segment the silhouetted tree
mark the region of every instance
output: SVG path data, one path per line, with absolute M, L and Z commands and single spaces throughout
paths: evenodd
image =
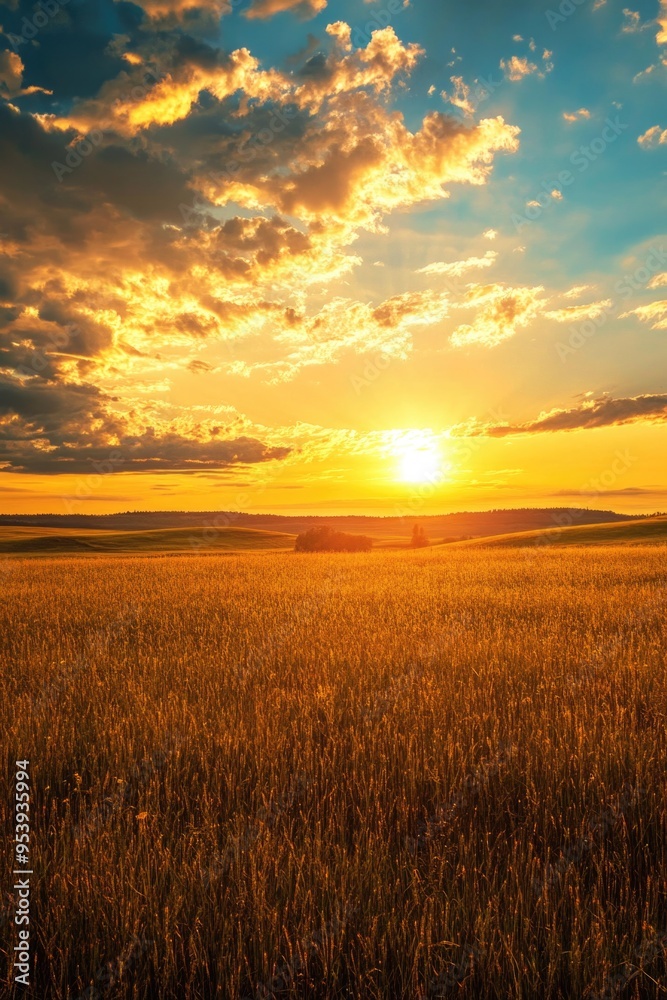
M 416 548 L 425 547 L 430 544 L 423 527 L 419 524 L 414 524 L 411 540 L 411 547 Z

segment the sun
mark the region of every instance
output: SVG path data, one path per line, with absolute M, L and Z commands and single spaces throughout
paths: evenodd
M 401 481 L 411 483 L 434 483 L 440 480 L 443 474 L 443 464 L 442 457 L 438 450 L 432 447 L 414 447 L 406 450 L 399 458 L 399 477 Z

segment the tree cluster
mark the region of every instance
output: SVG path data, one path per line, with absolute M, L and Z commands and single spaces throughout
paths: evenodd
M 423 526 L 419 524 L 414 524 L 410 545 L 414 548 L 426 547 L 430 544 L 425 532 Z
M 297 536 L 295 544 L 295 551 L 300 552 L 361 552 L 370 551 L 373 543 L 371 538 L 367 536 L 347 534 L 333 529 L 327 525 L 310 528 Z

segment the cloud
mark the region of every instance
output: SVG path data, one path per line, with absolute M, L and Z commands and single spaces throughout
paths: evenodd
M 658 28 L 658 33 L 656 39 L 658 45 L 667 45 L 667 0 L 660 0 L 659 13 L 657 20 Z
M 591 114 L 589 110 L 583 107 L 573 112 L 563 112 L 563 119 L 569 123 L 573 123 L 580 120 L 586 120 L 591 118 Z
M 23 64 L 19 55 L 8 50 L 0 52 L 0 93 L 3 89 L 7 95 L 12 96 L 16 94 L 20 91 L 22 86 Z
M 542 414 L 535 420 L 520 424 L 480 424 L 455 429 L 456 434 L 462 433 L 473 436 L 503 437 L 512 435 L 590 429 L 640 422 L 657 423 L 667 421 L 667 394 L 648 394 L 639 396 L 615 399 L 607 396 L 585 402 L 576 407 L 568 409 L 556 409 Z
M 278 100 L 291 89 L 287 78 L 275 70 L 263 71 L 257 59 L 245 48 L 225 54 L 207 45 L 180 42 L 172 52 L 160 58 L 161 66 L 139 64 L 121 72 L 117 78 L 105 82 L 96 97 L 75 101 L 68 114 L 62 117 L 44 115 L 42 122 L 46 128 L 64 130 L 75 129 L 83 133 L 95 128 L 129 138 L 155 126 L 169 126 L 187 118 L 199 100 L 204 91 L 221 102 L 240 91 L 244 92 L 246 99 Z
M 637 141 L 640 146 L 645 149 L 651 149 L 667 144 L 667 129 L 663 130 L 657 125 L 650 128 L 644 133 L 638 137 Z
M 586 319 L 596 319 L 610 310 L 612 306 L 612 301 L 608 299 L 591 303 L 558 309 L 545 312 L 545 318 L 552 320 L 558 323 L 572 323 L 579 322 Z
M 640 32 L 651 27 L 653 22 L 642 22 L 640 13 L 624 7 L 623 12 L 624 20 L 621 31 L 625 34 L 631 34 Z
M 420 292 L 408 292 L 395 295 L 376 306 L 337 297 L 328 302 L 314 315 L 295 316 L 292 325 L 276 335 L 276 343 L 284 348 L 284 355 L 281 359 L 251 364 L 242 362 L 232 363 L 230 367 L 239 374 L 249 375 L 253 371 L 262 371 L 270 382 L 282 382 L 292 380 L 303 368 L 336 362 L 348 354 L 373 355 L 405 360 L 412 350 L 412 330 L 417 327 L 434 326 L 443 320 L 449 313 L 449 293 L 427 290 Z
M 146 81 L 145 67 L 136 66 L 105 84 L 95 98 L 75 103 L 66 117 L 45 116 L 42 123 L 46 129 L 87 131 L 93 124 L 125 138 L 196 119 L 206 124 L 208 114 L 199 112 L 200 95 L 204 90 L 224 107 L 238 91 L 244 91 L 240 106 L 229 108 L 231 125 L 239 121 L 239 137 L 220 137 L 219 114 L 210 120 L 217 133 L 217 163 L 234 164 L 213 184 L 201 163 L 196 165 L 190 183 L 218 206 L 232 200 L 249 209 L 269 208 L 314 222 L 374 227 L 379 217 L 397 208 L 444 197 L 446 183 L 485 183 L 496 152 L 517 150 L 519 130 L 500 119 L 486 119 L 467 129 L 441 113 L 427 114 L 417 132 L 408 131 L 399 113 L 389 111 L 376 99 L 392 86 L 397 75 L 410 73 L 423 51 L 418 45 L 403 45 L 391 27 L 375 31 L 365 48 L 347 51 L 347 26 L 341 21 L 329 28 L 336 44 L 330 55 L 314 54 L 300 71 L 287 76 L 276 70 L 265 71 L 247 49 L 224 56 L 203 44 L 173 53 L 157 82 Z M 187 130 L 200 146 L 204 132 Z M 263 122 L 258 116 L 262 106 L 268 109 Z M 252 131 L 251 119 L 258 118 L 256 133 Z
M 254 0 L 245 12 L 246 17 L 252 19 L 268 19 L 278 13 L 293 12 L 302 18 L 313 17 L 327 7 L 327 0 Z
M 187 365 L 187 370 L 196 375 L 199 374 L 208 373 L 215 370 L 215 367 L 206 362 L 196 358 L 189 361 Z
M 93 463 L 111 463 L 114 471 L 186 471 L 254 464 L 287 458 L 291 449 L 287 447 L 271 447 L 254 438 L 233 434 L 234 426 L 222 427 L 210 422 L 198 422 L 179 428 L 176 422 L 158 427 L 135 412 L 130 418 L 113 410 L 113 400 L 96 387 L 84 384 L 66 385 L 37 378 L 24 383 L 0 375 L 0 471 L 47 474 L 76 474 L 97 471 Z
M 0 470 L 49 473 L 82 472 L 117 448 L 125 455 L 123 471 L 223 469 L 286 458 L 292 442 L 237 415 L 195 416 L 191 408 L 170 405 L 168 394 L 178 378 L 256 375 L 270 381 L 288 380 L 304 368 L 374 352 L 397 358 L 409 357 L 415 329 L 435 326 L 449 315 L 450 301 L 445 291 L 400 292 L 374 305 L 331 293 L 329 287 L 362 263 L 352 246 L 360 231 L 382 232 L 387 214 L 417 205 L 442 204 L 453 184 L 486 185 L 498 154 L 517 150 L 519 130 L 498 116 L 467 125 L 437 111 L 410 125 L 393 105 L 395 92 L 423 55 L 420 46 L 403 43 L 391 28 L 375 31 L 366 47 L 350 49 L 350 27 L 339 21 L 329 26 L 326 52 L 309 47 L 286 71 L 263 65 L 247 48 L 227 52 L 183 33 L 189 10 L 218 12 L 217 5 L 149 4 L 150 18 L 92 52 L 100 69 L 69 95 L 30 114 L 0 100 L 0 210 L 3 234 L 0 250 Z M 23 87 L 24 64 L 8 56 L 2 61 L 4 87 Z M 487 267 L 496 256 L 490 252 L 456 267 Z M 179 17 L 179 30 L 168 30 L 168 18 Z M 96 142 L 80 141 L 96 129 Z
M 449 95 L 446 91 L 442 91 L 441 95 L 444 100 L 448 101 L 451 105 L 460 109 L 467 115 L 472 116 L 476 109 L 475 103 L 471 98 L 471 92 L 470 87 L 466 84 L 461 76 L 453 76 L 449 79 L 454 86 L 453 92 Z
M 447 263 L 440 262 L 432 263 L 421 268 L 416 271 L 417 274 L 438 275 L 442 275 L 458 277 L 470 270 L 490 267 L 494 264 L 498 256 L 497 252 L 493 251 L 487 251 L 483 257 L 473 257 L 463 260 Z
M 39 93 L 49 94 L 52 92 L 40 87 L 32 86 L 24 89 L 22 85 L 24 69 L 24 65 L 19 55 L 8 50 L 2 50 L 0 54 L 0 98 L 14 98 Z
M 594 286 L 585 284 L 575 286 L 563 293 L 563 297 L 569 300 L 579 298 L 584 292 L 593 290 Z
M 250 183 L 231 186 L 230 193 L 243 204 L 268 206 L 316 225 L 353 226 L 375 229 L 380 218 L 395 209 L 438 201 L 447 196 L 445 186 L 453 183 L 484 184 L 489 176 L 495 153 L 516 151 L 518 129 L 505 123 L 502 118 L 483 120 L 473 127 L 465 128 L 443 114 L 434 112 L 427 115 L 418 131 L 412 133 L 398 116 L 384 114 L 364 96 L 340 102 L 355 127 L 352 136 L 337 118 L 324 147 L 321 131 L 309 132 L 301 146 L 299 159 L 282 165 L 281 170 L 253 178 Z
M 545 48 L 542 55 L 543 65 L 543 72 L 536 63 L 530 61 L 529 57 L 514 55 L 507 60 L 501 58 L 500 67 L 504 73 L 506 78 L 512 82 L 518 82 L 530 75 L 536 75 L 542 79 L 554 69 L 553 52 Z M 535 52 L 537 46 L 532 38 L 529 44 L 530 51 Z
M 667 489 L 659 488 L 625 487 L 627 488 L 609 489 L 592 488 L 592 489 L 561 490 L 550 493 L 549 496 L 558 497 L 589 496 L 625 497 L 644 496 L 651 496 L 662 497 L 667 496 Z
M 530 62 L 527 57 L 520 57 L 515 55 L 508 60 L 500 60 L 500 66 L 504 71 L 507 78 L 511 81 L 516 82 L 531 74 L 539 73 L 538 65 Z
M 457 308 L 476 308 L 477 314 L 472 323 L 460 325 L 451 335 L 450 342 L 455 348 L 476 344 L 487 347 L 494 347 L 513 336 L 521 329 L 527 326 L 539 313 L 544 303 L 540 296 L 544 290 L 542 286 L 512 288 L 501 283 L 488 286 L 474 286 L 469 289 L 463 301 L 457 304 Z
M 548 194 L 549 197 L 554 200 L 559 201 L 563 200 L 563 195 L 560 189 L 554 187 Z M 541 209 L 543 206 L 539 199 L 531 199 L 526 204 L 526 208 L 537 208 Z
M 642 306 L 621 314 L 621 318 L 627 318 L 631 316 L 636 316 L 640 321 L 648 324 L 653 330 L 663 330 L 667 329 L 667 300 L 661 300 Z
M 149 20 L 149 25 L 154 25 L 158 30 L 186 23 L 190 27 L 198 21 L 208 24 L 213 30 L 220 18 L 231 13 L 238 4 L 238 0 L 132 0 L 143 9 Z M 328 0 L 253 0 L 243 14 L 249 19 L 267 19 L 281 13 L 292 13 L 301 19 L 311 18 L 326 8 Z

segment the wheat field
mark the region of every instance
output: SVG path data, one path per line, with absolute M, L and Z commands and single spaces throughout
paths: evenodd
M 170 1000 L 309 998 L 633 998 L 667 996 L 667 676 L 667 546 L 453 549 L 337 555 L 256 552 L 192 556 L 17 559 L 7 562 L 0 599 L 0 722 L 5 760 L 0 808 L 6 844 L 12 841 L 13 761 L 29 757 L 32 779 L 34 986 L 20 995 L 42 998 L 164 998 Z M 11 882 L 5 878 L 2 905 L 2 996 L 13 996 L 9 963 L 14 940 Z

